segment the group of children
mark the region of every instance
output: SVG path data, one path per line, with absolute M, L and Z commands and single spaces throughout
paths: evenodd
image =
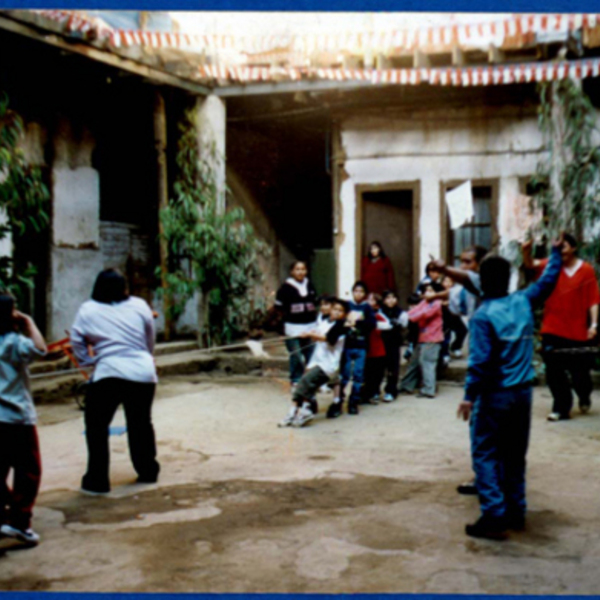
M 363 281 L 356 282 L 352 289 L 352 298 L 349 302 L 333 297 L 319 298 L 319 317 L 313 330 L 302 333 L 300 339 L 313 343 L 314 351 L 299 382 L 293 386 L 291 410 L 279 425 L 300 427 L 311 421 L 317 413 L 316 393 L 325 386 L 332 387 L 334 398 L 327 412 L 327 419 L 341 416 L 347 387 L 352 383 L 347 404 L 347 414 L 359 415 L 359 405 L 394 401 L 400 393 L 413 394 L 416 390 L 418 397 L 435 398 L 438 374 L 452 358 L 462 358 L 462 349 L 467 333 L 464 317 L 469 317 L 476 308 L 477 296 L 455 282 L 454 269 L 441 267 L 433 260 L 426 266 L 426 275 L 408 300 L 409 308 L 406 312 L 400 307 L 398 295 L 392 291 L 386 291 L 381 295 L 371 292 Z M 484 253 L 474 246 L 461 255 L 461 271 L 463 279 L 470 280 L 466 272 L 476 281 L 470 287 L 477 287 L 477 267 Z M 404 356 L 410 362 L 400 382 L 400 355 L 404 328 L 408 328 L 408 346 Z
M 326 386 L 332 388 L 334 399 L 327 412 L 327 418 L 335 418 L 341 415 L 344 401 L 344 391 L 351 381 L 352 387 L 348 402 L 348 414 L 357 415 L 359 404 L 377 404 L 381 397 L 381 386 L 387 371 L 387 379 L 383 400 L 390 403 L 398 396 L 398 385 L 402 328 L 408 324 L 408 314 L 399 307 L 397 295 L 390 291 L 381 296 L 369 292 L 365 283 L 359 281 L 353 286 L 352 300 L 348 302 L 335 297 L 325 296 L 319 299 L 319 313 L 315 328 L 300 335 L 314 343 L 314 351 L 298 384 L 293 386 L 292 409 L 279 425 L 301 427 L 313 419 L 318 409 L 315 398 L 317 391 Z

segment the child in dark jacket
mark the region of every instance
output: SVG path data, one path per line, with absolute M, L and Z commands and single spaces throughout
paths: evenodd
M 384 402 L 392 402 L 397 398 L 398 392 L 398 383 L 400 368 L 400 349 L 402 345 L 402 329 L 407 327 L 409 323 L 408 313 L 401 308 L 398 303 L 398 297 L 393 291 L 386 291 L 383 295 L 380 311 L 389 321 L 391 328 L 386 330 L 382 330 L 381 333 L 385 348 L 386 362 L 385 368 L 386 384 L 384 391 Z
M 352 289 L 353 299 L 349 304 L 350 311 L 347 323 L 350 328 L 346 341 L 342 360 L 341 377 L 341 394 L 344 395 L 344 391 L 351 379 L 353 383 L 348 405 L 348 415 L 358 415 L 358 405 L 362 398 L 362 390 L 364 383 L 365 367 L 370 333 L 375 326 L 375 317 L 372 309 L 366 300 L 368 290 L 365 284 L 359 281 L 355 283 Z M 342 402 L 331 405 L 334 407 L 328 415 L 329 419 L 341 415 Z
M 381 385 L 385 374 L 386 362 L 386 350 L 382 335 L 386 331 L 391 330 L 392 326 L 389 320 L 380 310 L 381 298 L 379 294 L 370 293 L 368 297 L 369 304 L 373 310 L 376 322 L 376 326 L 372 330 L 370 334 L 367 355 L 365 373 L 365 383 L 363 391 L 363 398 L 361 403 L 375 405 L 379 403 L 381 394 Z

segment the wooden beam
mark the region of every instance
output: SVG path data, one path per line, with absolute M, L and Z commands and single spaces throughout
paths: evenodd
M 430 60 L 427 54 L 420 50 L 416 49 L 413 54 L 413 68 L 431 68 Z
M 501 63 L 505 61 L 505 53 L 494 45 L 490 44 L 488 51 L 488 61 L 491 63 Z
M 465 64 L 465 55 L 462 49 L 457 46 L 452 48 L 452 65 L 459 67 L 463 67 Z
M 388 69 L 392 68 L 392 63 L 390 59 L 386 56 L 380 53 L 376 55 L 375 60 L 375 67 L 378 69 Z
M 319 81 L 303 80 L 301 81 L 287 81 L 268 83 L 260 83 L 244 85 L 240 84 L 217 88 L 212 91 L 214 95 L 222 97 L 236 97 L 256 95 L 270 95 L 280 93 L 292 93 L 300 91 L 312 92 L 335 91 L 340 91 L 360 89 L 382 87 L 387 84 L 374 84 L 368 81 L 333 81 L 327 80 Z
M 361 58 L 357 56 L 349 55 L 344 55 L 342 63 L 344 69 L 356 69 L 360 68 L 361 64 Z
M 35 40 L 72 53 L 81 55 L 101 63 L 144 77 L 153 82 L 190 91 L 202 96 L 209 95 L 213 91 L 208 87 L 143 64 L 130 59 L 124 58 L 112 52 L 103 50 L 75 41 L 69 41 L 61 36 L 56 34 L 38 30 L 38 28 L 18 22 L 4 16 L 0 16 L 0 29 Z
M 164 329 L 164 341 L 169 341 L 172 337 L 173 323 L 170 317 L 171 301 L 166 292 L 168 285 L 167 281 L 168 267 L 168 243 L 164 236 L 164 227 L 160 218 L 160 212 L 168 207 L 168 180 L 166 151 L 167 147 L 167 121 L 164 97 L 159 89 L 155 89 L 153 118 L 157 174 L 157 187 L 159 202 L 159 218 L 158 222 L 159 240 L 159 251 L 161 275 L 161 284 L 165 293 L 163 297 Z

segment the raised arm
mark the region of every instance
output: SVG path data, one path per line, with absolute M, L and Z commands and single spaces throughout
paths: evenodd
M 36 349 L 45 354 L 47 352 L 47 348 L 45 340 L 34 321 L 30 316 L 16 310 L 12 313 L 15 319 L 23 323 L 24 331 L 25 335 L 31 339 Z
M 560 275 L 562 264 L 561 254 L 562 236 L 553 246 L 550 259 L 542 275 L 539 279 L 524 290 L 525 295 L 527 296 L 532 305 L 537 305 L 543 303 L 550 295 L 554 289 Z
M 469 292 L 477 296 L 480 296 L 480 291 L 473 283 L 468 271 L 449 266 L 446 263 L 443 259 L 434 259 L 432 258 L 435 268 L 443 274 L 449 277 L 461 285 Z
M 535 268 L 539 265 L 541 261 L 533 258 L 532 253 L 533 244 L 533 240 L 529 240 L 524 242 L 521 247 L 522 251 L 523 267 L 528 270 L 531 270 Z

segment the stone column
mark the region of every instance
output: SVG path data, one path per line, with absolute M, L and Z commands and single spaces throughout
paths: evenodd
M 54 135 L 54 161 L 52 167 L 52 205 L 50 274 L 48 284 L 48 332 L 51 340 L 61 339 L 71 326 L 76 313 L 82 302 L 89 299 L 96 276 L 103 267 L 103 259 L 99 248 L 100 236 L 100 201 L 99 174 L 92 166 L 92 155 L 94 141 L 89 131 L 84 128 L 74 128 L 66 118 L 59 118 Z
M 217 205 L 220 210 L 224 210 L 226 199 L 226 107 L 224 100 L 214 95 L 198 100 L 197 111 L 198 142 L 201 159 L 206 161 L 212 168 L 218 196 Z
M 226 207 L 226 108 L 224 100 L 214 95 L 210 95 L 199 100 L 197 106 L 197 135 L 200 160 L 206 163 L 212 172 L 216 193 L 217 211 L 224 212 Z M 198 293 L 196 299 L 197 335 L 200 345 L 204 345 L 207 339 L 206 329 L 208 304 L 202 294 Z

